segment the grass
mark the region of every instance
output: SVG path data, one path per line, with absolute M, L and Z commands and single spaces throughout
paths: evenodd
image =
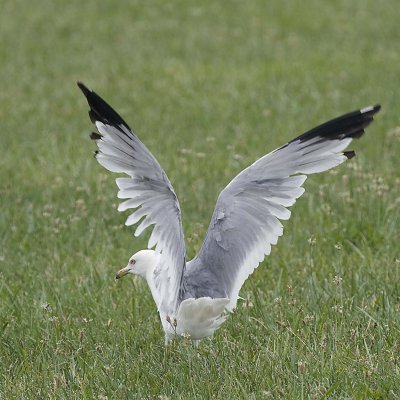
M 384 5 L 372 0 L 298 3 L 294 1 L 202 2 L 165 2 L 63 1 L 4 2 L 0 16 L 0 133 L 2 152 L 0 167 L 0 399 L 74 398 L 78 399 L 299 398 L 400 399 L 400 257 L 399 248 L 400 150 L 398 73 L 400 36 L 398 3 L 387 0 Z M 199 249 L 218 193 L 236 173 L 260 156 L 315 125 L 347 111 L 378 102 L 384 107 L 362 141 L 353 144 L 358 156 L 330 173 L 310 177 L 278 245 L 243 287 L 238 310 L 211 340 L 204 340 L 197 351 L 184 339 L 165 350 L 161 327 L 149 291 L 142 281 L 127 278 L 115 283 L 114 274 L 134 252 L 145 246 L 145 238 L 135 239 L 123 224 L 126 216 L 116 212 L 116 188 L 112 176 L 100 167 L 91 155 L 94 148 L 88 137 L 87 105 L 74 83 L 79 79 L 99 92 L 123 115 L 164 166 L 181 201 L 189 259 Z

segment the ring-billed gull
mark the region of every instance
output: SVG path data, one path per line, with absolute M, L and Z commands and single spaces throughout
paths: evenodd
M 331 120 L 305 133 L 259 159 L 236 176 L 219 195 L 205 239 L 197 256 L 187 263 L 180 207 L 176 194 L 166 174 L 155 158 L 122 118 L 97 94 L 79 82 L 78 85 L 86 97 L 90 108 L 89 114 L 99 133 L 91 133 L 91 138 L 97 142 L 96 160 L 111 172 L 123 173 L 129 176 L 115 179 L 119 189 L 118 197 L 125 200 L 118 207 L 119 211 L 136 209 L 125 221 L 128 226 L 141 221 L 135 232 L 136 237 L 148 227 L 154 225 L 148 244 L 148 249 L 139 251 L 130 258 L 128 265 L 117 273 L 116 279 L 128 274 L 136 274 L 146 279 L 159 312 L 167 343 L 176 335 L 189 336 L 197 346 L 199 339 L 212 335 L 227 318 L 227 311 L 232 311 L 236 306 L 240 289 L 248 277 L 270 252 L 284 231 L 280 220 L 288 220 L 291 212 L 287 209 L 305 192 L 302 186 L 308 175 L 328 170 L 355 156 L 354 151 L 345 151 L 352 139 L 361 137 L 366 127 L 373 121 L 373 117 L 380 109 L 379 105 L 366 107 Z

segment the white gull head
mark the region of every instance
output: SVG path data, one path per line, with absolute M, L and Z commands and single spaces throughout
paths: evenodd
M 116 273 L 116 280 L 128 274 L 138 275 L 146 279 L 148 278 L 149 274 L 153 271 L 157 264 L 159 260 L 159 254 L 152 250 L 140 250 L 132 256 L 129 260 L 128 265 Z

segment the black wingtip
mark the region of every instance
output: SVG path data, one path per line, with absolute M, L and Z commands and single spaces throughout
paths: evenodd
M 367 115 L 372 117 L 375 114 L 380 111 L 381 107 L 380 103 L 375 105 L 369 106 L 359 110 L 362 115 Z
M 302 142 L 308 141 L 314 138 L 319 137 L 324 140 L 341 140 L 348 138 L 358 139 L 364 134 L 367 127 L 374 119 L 374 116 L 381 108 L 380 104 L 376 104 L 345 114 L 316 127 L 292 140 L 290 143 L 298 140 Z
M 98 134 L 100 133 L 95 132 L 91 132 L 90 137 L 91 140 L 98 140 L 102 138 L 102 135 Z
M 78 81 L 77 84 L 78 86 L 85 96 L 90 107 L 89 115 L 92 122 L 95 123 L 99 121 L 105 124 L 113 125 L 116 128 L 121 130 L 121 125 L 125 126 L 129 130 L 131 130 L 127 123 L 123 119 L 113 108 L 98 95 L 93 91 L 85 86 L 82 82 Z
M 351 159 L 351 158 L 355 157 L 356 154 L 355 151 L 347 151 L 343 152 L 343 153 L 345 157 L 346 155 L 347 159 Z
M 92 92 L 90 89 L 85 86 L 82 82 L 78 81 L 77 84 L 77 85 L 81 90 L 86 97 Z

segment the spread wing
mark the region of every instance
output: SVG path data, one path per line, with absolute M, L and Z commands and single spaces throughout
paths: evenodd
M 155 284 L 159 292 L 158 309 L 172 315 L 176 310 L 181 282 L 185 266 L 185 249 L 179 202 L 172 186 L 167 176 L 155 158 L 124 121 L 102 98 L 79 82 L 79 87 L 85 95 L 90 107 L 89 115 L 99 133 L 92 133 L 91 138 L 97 142 L 96 160 L 104 167 L 112 172 L 124 173 L 130 177 L 117 178 L 116 182 L 119 188 L 118 197 L 126 200 L 119 205 L 118 210 L 123 211 L 130 209 L 137 209 L 126 219 L 126 225 L 133 225 L 142 220 L 135 232 L 135 236 L 140 235 L 147 227 L 154 225 L 148 244 L 148 248 L 154 248 L 161 254 L 160 263 L 157 268 Z
M 219 292 L 231 299 L 228 308 L 233 309 L 236 305 L 240 288 L 248 277 L 271 250 L 271 245 L 275 244 L 284 231 L 280 220 L 288 220 L 291 214 L 288 209 L 304 191 L 302 186 L 308 174 L 322 172 L 338 165 L 356 154 L 352 151 L 344 151 L 354 138 L 358 138 L 362 136 L 366 127 L 373 121 L 373 115 L 379 111 L 380 105 L 365 108 L 334 119 L 307 132 L 263 157 L 237 175 L 220 194 L 203 244 L 195 260 L 195 264 L 203 266 L 200 275 L 218 281 L 209 286 L 218 286 Z

